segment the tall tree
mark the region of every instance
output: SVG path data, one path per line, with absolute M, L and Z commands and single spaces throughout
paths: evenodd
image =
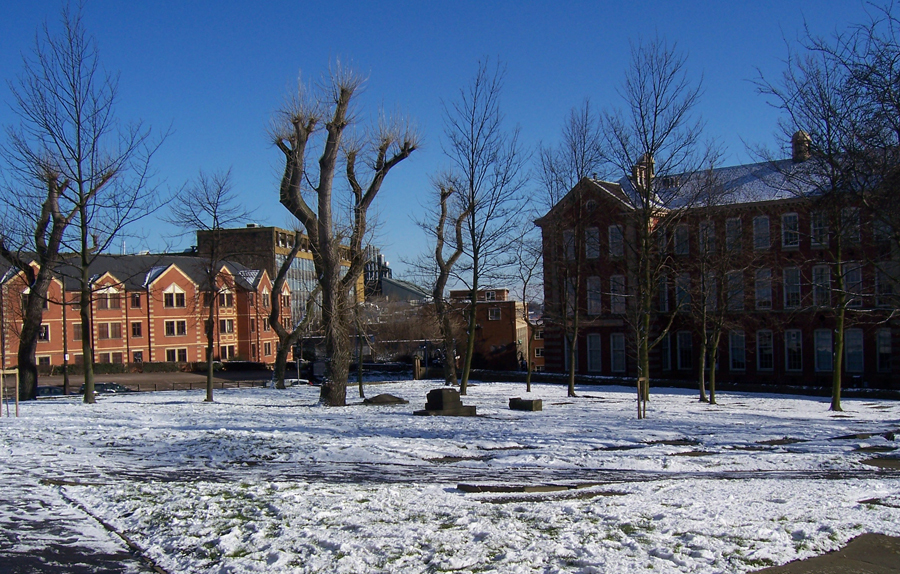
M 586 311 L 581 303 L 585 289 L 586 225 L 591 215 L 584 196 L 585 187 L 577 184 L 585 178 L 596 178 L 598 170 L 605 169 L 599 116 L 592 110 L 590 101 L 585 99 L 580 107 L 571 110 L 563 125 L 560 142 L 554 146 L 542 146 L 539 150 L 539 180 L 544 192 L 539 196 L 548 210 L 568 197 L 569 209 L 564 217 L 548 220 L 539 220 L 544 236 L 556 238 L 547 245 L 562 245 L 564 253 L 549 259 L 560 263 L 544 280 L 550 283 L 545 291 L 550 294 L 545 311 L 545 324 L 553 324 L 563 331 L 566 344 L 565 348 L 568 377 L 568 396 L 575 397 L 575 375 L 577 368 L 577 345 L 582 319 Z M 546 227 L 551 221 L 555 223 L 553 228 Z
M 479 63 L 475 76 L 468 87 L 461 89 L 456 99 L 444 107 L 445 138 L 444 151 L 452 165 L 452 172 L 467 215 L 464 224 L 465 252 L 457 267 L 456 275 L 469 289 L 469 304 L 466 311 L 468 328 L 464 361 L 459 394 L 466 394 L 476 339 L 476 320 L 478 291 L 482 284 L 498 278 L 500 272 L 511 263 L 508 249 L 513 237 L 509 232 L 517 226 L 512 222 L 519 213 L 519 193 L 524 183 L 525 155 L 519 141 L 519 129 L 506 130 L 500 105 L 503 80 L 503 69 L 498 65 L 491 70 L 487 61 Z
M 691 204 L 689 180 L 704 162 L 698 149 L 703 124 L 694 115 L 701 91 L 700 83 L 691 81 L 686 66 L 686 56 L 660 38 L 632 45 L 631 61 L 619 91 L 624 109 L 605 113 L 602 125 L 605 159 L 610 168 L 623 179 L 627 200 L 625 256 L 630 268 L 626 292 L 629 303 L 626 317 L 632 328 L 635 353 L 637 360 L 638 418 L 646 416 L 646 401 L 649 394 L 650 352 L 668 332 L 668 326 L 653 332 L 654 300 L 660 279 L 666 275 L 672 264 L 667 252 L 673 229 L 681 214 Z
M 60 32 L 54 32 L 46 24 L 38 36 L 33 54 L 24 58 L 22 75 L 11 87 L 15 112 L 19 116 L 20 126 L 7 130 L 8 144 L 2 149 L 20 184 L 29 179 L 46 193 L 24 194 L 7 202 L 19 206 L 30 199 L 38 216 L 25 219 L 34 224 L 33 247 L 39 254 L 39 263 L 49 267 L 34 279 L 34 301 L 29 297 L 23 345 L 19 350 L 22 396 L 33 396 L 36 379 L 33 355 L 33 324 L 40 312 L 40 304 L 46 293 L 47 275 L 61 250 L 75 255 L 67 260 L 81 271 L 75 279 L 80 289 L 80 313 L 84 332 L 90 333 L 92 285 L 89 268 L 94 258 L 108 248 L 127 226 L 158 208 L 155 194 L 149 183 L 151 158 L 164 137 L 152 142 L 151 131 L 138 122 L 122 127 L 116 115 L 117 77 L 102 71 L 95 41 L 84 30 L 81 14 L 65 9 L 62 15 Z M 84 337 L 82 345 L 84 360 L 85 403 L 94 403 L 91 337 Z
M 514 244 L 516 263 L 514 269 L 514 274 L 516 285 L 514 292 L 522 302 L 521 313 L 521 318 L 527 326 L 523 352 L 526 363 L 526 392 L 531 393 L 532 372 L 534 366 L 532 344 L 537 323 L 532 317 L 532 313 L 539 307 L 543 289 L 542 278 L 542 246 L 540 238 L 529 232 L 522 235 Z
M 297 95 L 281 113 L 275 128 L 275 144 L 284 153 L 285 167 L 280 189 L 280 202 L 308 232 L 315 268 L 322 290 L 322 317 L 330 380 L 321 389 L 321 402 L 333 406 L 346 405 L 346 387 L 351 356 L 349 332 L 353 306 L 350 297 L 366 261 L 362 243 L 367 230 L 367 213 L 390 170 L 409 156 L 418 146 L 417 134 L 407 123 L 382 120 L 373 131 L 373 139 L 367 146 L 345 139 L 345 130 L 352 124 L 351 101 L 363 81 L 358 75 L 337 65 L 327 80 L 324 93 L 316 99 L 301 85 Z M 334 186 L 340 159 L 344 160 L 346 181 L 351 191 L 351 210 L 346 234 L 341 231 Z M 309 139 L 319 133 L 318 126 L 323 120 L 325 133 L 317 170 L 311 168 L 307 159 Z M 367 152 L 373 155 L 365 164 L 372 167 L 366 182 L 357 175 L 358 163 Z M 345 256 L 350 267 L 344 273 L 341 263 Z M 347 245 L 342 245 L 342 237 L 347 237 Z
M 217 330 L 217 311 L 221 294 L 234 289 L 233 278 L 225 269 L 225 264 L 229 257 L 236 255 L 234 245 L 224 240 L 221 234 L 222 230 L 244 222 L 251 217 L 251 212 L 244 208 L 232 188 L 230 170 L 210 174 L 200 171 L 196 179 L 190 183 L 181 197 L 171 204 L 169 221 L 191 234 L 201 231 L 208 233 L 207 245 L 204 249 L 206 284 L 201 286 L 203 297 L 202 304 L 206 309 L 206 320 L 205 324 L 207 376 L 205 401 L 213 402 L 213 371 L 215 356 L 215 337 Z

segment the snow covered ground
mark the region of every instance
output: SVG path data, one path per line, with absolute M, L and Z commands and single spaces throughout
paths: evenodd
M 478 407 L 478 417 L 417 417 L 435 380 L 368 385 L 366 394 L 390 393 L 410 400 L 409 405 L 318 407 L 318 388 L 216 390 L 216 403 L 203 403 L 203 391 L 144 393 L 101 397 L 95 406 L 82 405 L 76 397 L 23 403 L 21 418 L 0 418 L 4 501 L 24 496 L 47 501 L 42 510 L 0 503 L 0 527 L 7 529 L 32 512 L 86 511 L 109 526 L 111 535 L 97 522 L 83 535 L 115 547 L 124 536 L 167 572 L 179 572 L 746 572 L 835 549 L 865 531 L 900 535 L 900 472 L 862 463 L 874 457 L 897 457 L 900 438 L 900 402 L 844 399 L 845 413 L 828 412 L 828 400 L 808 397 L 721 393 L 718 407 L 698 403 L 692 391 L 654 389 L 646 420 L 636 420 L 633 390 L 621 387 L 585 387 L 571 400 L 561 386 L 537 385 L 529 396 L 521 383 L 474 383 L 462 402 Z M 543 412 L 509 411 L 508 397 L 542 398 Z M 501 487 L 554 486 L 550 489 L 506 488 L 507 492 L 469 492 L 458 484 Z

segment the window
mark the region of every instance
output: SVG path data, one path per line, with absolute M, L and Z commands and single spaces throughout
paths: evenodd
M 267 356 L 271 356 L 272 354 L 272 346 L 271 342 L 265 342 L 264 345 L 264 355 Z
M 675 227 L 674 250 L 676 255 L 689 255 L 689 229 L 687 225 L 679 225 Z
M 877 370 L 880 372 L 891 372 L 892 363 L 892 337 L 890 329 L 879 329 L 876 334 Z
M 141 302 L 141 297 L 140 293 L 132 293 L 130 296 L 130 302 L 131 308 L 136 309 L 140 309 L 142 305 Z
M 625 335 L 622 333 L 612 333 L 610 338 L 611 356 L 611 371 L 621 373 L 626 371 L 625 339 Z
M 872 222 L 873 234 L 873 238 L 876 243 L 882 243 L 889 242 L 893 236 L 894 232 L 892 226 L 887 222 L 882 219 L 878 218 Z
M 543 329 L 537 329 L 539 330 L 535 330 L 534 337 L 535 340 L 543 340 L 544 336 L 544 332 Z
M 857 243 L 860 239 L 860 229 L 859 208 L 843 208 L 841 214 L 841 234 L 844 241 L 848 243 Z
M 110 323 L 109 326 L 110 339 L 122 339 L 122 327 L 121 323 Z
M 756 216 L 753 221 L 754 249 L 759 250 L 769 249 L 771 243 L 770 240 L 770 235 L 769 220 L 768 216 Z
M 680 370 L 688 370 L 692 369 L 692 334 L 688 331 L 679 331 L 677 334 L 677 368 Z
M 586 338 L 587 346 L 587 368 L 589 372 L 600 372 L 602 365 L 601 357 L 602 353 L 601 342 L 601 338 L 600 334 L 588 334 Z
M 534 353 L 535 357 L 543 357 L 544 355 L 544 348 L 542 347 L 538 347 L 534 349 Z
M 738 330 L 729 332 L 729 348 L 730 370 L 735 371 L 744 371 L 746 368 L 745 331 Z
M 290 295 L 282 295 L 282 304 L 283 309 L 289 309 L 291 305 L 291 300 Z
M 49 325 L 42 324 L 39 329 L 38 334 L 37 340 L 40 342 L 46 342 L 50 341 L 50 332 Z
M 131 336 L 134 338 L 142 338 L 142 323 L 138 322 L 131 322 Z
M 784 308 L 788 309 L 793 308 L 798 308 L 801 303 L 801 277 L 799 268 L 793 267 L 783 269 Z
M 219 306 L 225 308 L 229 308 L 234 306 L 234 294 L 229 291 L 224 291 L 218 294 Z
M 706 311 L 713 312 L 717 310 L 718 306 L 718 287 L 715 273 L 711 272 L 704 275 L 704 308 Z
M 677 277 L 675 286 L 676 304 L 677 309 L 682 311 L 687 310 L 691 302 L 690 291 L 690 275 L 687 273 L 682 273 Z
M 109 309 L 121 309 L 121 295 L 118 293 L 109 293 L 108 296 Z
M 730 311 L 740 311 L 744 309 L 744 290 L 743 273 L 740 271 L 731 271 L 726 274 L 727 290 L 727 309 Z
M 817 306 L 830 306 L 831 302 L 831 290 L 830 267 L 822 265 L 812 267 L 813 279 L 813 304 Z
M 668 252 L 668 239 L 666 229 L 662 227 L 656 228 L 658 245 L 658 249 L 661 254 Z
M 109 309 L 109 304 L 107 296 L 105 293 L 96 296 L 96 306 L 98 310 L 105 310 Z
M 270 293 L 267 291 L 263 291 L 262 296 L 263 306 L 268 309 L 271 305 L 271 300 Z
M 845 362 L 844 367 L 846 372 L 851 373 L 859 373 L 863 372 L 863 345 L 863 331 L 860 329 L 848 329 L 844 331 L 844 340 Z
M 610 277 L 610 312 L 614 314 L 624 314 L 626 311 L 625 286 L 625 276 L 621 275 L 615 275 Z
M 41 357 L 37 357 L 37 362 L 38 366 L 48 367 L 51 363 L 50 359 L 52 359 L 48 356 L 39 356 Z
M 106 352 L 107 353 L 101 353 L 97 354 L 97 362 L 103 364 L 108 364 L 111 362 L 110 357 L 110 353 Z
M 700 223 L 699 229 L 700 241 L 700 248 L 702 253 L 711 253 L 715 251 L 715 223 L 708 220 Z
M 109 323 L 97 323 L 98 335 L 99 339 L 103 340 L 110 338 L 109 327 Z
M 666 276 L 662 275 L 659 279 L 658 290 L 658 308 L 660 312 L 669 312 L 668 295 L 668 285 Z
M 833 366 L 832 335 L 832 330 L 822 329 L 814 331 L 815 365 L 816 372 L 828 372 L 832 370 Z
M 726 221 L 726 249 L 729 251 L 740 251 L 742 247 L 742 233 L 741 218 L 728 218 Z
M 177 358 L 176 349 L 167 349 L 166 352 L 166 361 L 169 362 L 176 362 Z
M 762 331 L 757 331 L 757 369 L 761 371 L 768 371 L 774 369 L 774 359 L 773 336 L 772 331 L 764 330 Z
M 795 329 L 785 330 L 785 367 L 786 371 L 802 371 L 802 334 L 800 330 Z
M 142 363 L 143 361 L 143 352 L 141 351 L 134 351 L 132 355 L 132 362 L 135 363 Z
M 597 259 L 600 255 L 600 240 L 599 229 L 595 227 L 585 229 L 585 238 L 586 258 L 591 259 Z
M 250 331 L 251 333 L 255 333 L 256 331 L 256 319 L 250 319 Z
M 234 333 L 234 319 L 221 319 L 219 322 L 219 329 L 220 333 Z
M 857 263 L 847 263 L 844 267 L 844 288 L 846 295 L 846 306 L 857 308 L 862 306 L 862 272 L 861 265 Z
M 894 295 L 893 282 L 891 278 L 891 274 L 895 267 L 891 262 L 883 262 L 876 265 L 875 280 L 876 307 L 892 307 L 894 303 Z
M 660 342 L 660 346 L 661 366 L 662 370 L 667 371 L 671 370 L 672 367 L 671 362 L 671 334 L 667 333 Z
M 562 233 L 563 243 L 563 250 L 565 255 L 565 259 L 570 260 L 574 260 L 576 255 L 575 234 L 573 230 L 567 230 Z
M 760 269 L 756 271 L 755 287 L 756 297 L 756 309 L 772 309 L 771 269 Z
M 797 213 L 788 213 L 782 215 L 782 248 L 795 248 L 799 247 L 800 240 L 799 227 L 799 219 Z
M 500 320 L 501 316 L 501 310 L 498 308 L 492 308 L 488 310 L 488 319 L 492 321 L 496 321 Z
M 117 364 L 122 364 L 124 359 L 123 354 L 122 352 L 114 352 L 111 354 L 112 358 L 112 363 Z
M 829 227 L 825 212 L 811 212 L 811 246 L 814 248 L 823 248 L 828 246 L 829 242 Z
M 186 321 L 165 321 L 165 336 L 182 336 L 186 335 Z
M 266 333 L 267 332 L 271 331 L 271 326 L 270 326 L 268 318 L 263 318 L 263 329 Z
M 600 315 L 602 311 L 601 299 L 602 301 L 602 283 L 600 277 L 593 276 L 587 278 L 587 311 L 588 315 Z
M 574 278 L 569 278 L 566 283 L 567 288 L 565 301 L 566 307 L 567 316 L 573 316 L 577 307 L 576 294 L 576 287 Z
M 624 257 L 624 241 L 623 230 L 620 225 L 613 225 L 608 227 L 609 251 L 609 257 Z
M 177 287 L 172 286 L 169 291 L 164 293 L 164 306 L 167 308 L 181 308 L 185 307 L 185 296 L 184 292 L 176 291 Z
M 485 291 L 484 293 L 484 297 L 485 301 L 496 301 L 496 292 L 492 290 L 490 291 Z
M 221 359 L 226 360 L 234 359 L 235 355 L 235 348 L 232 344 L 228 346 L 220 346 L 220 355 Z M 265 343 L 270 346 L 267 348 L 271 351 L 271 343 Z M 266 354 L 271 354 L 270 352 Z
M 77 323 L 72 325 L 72 335 L 74 341 L 82 341 L 82 323 Z

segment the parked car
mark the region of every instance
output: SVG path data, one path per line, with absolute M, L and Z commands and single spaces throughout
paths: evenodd
M 38 386 L 36 389 L 36 398 L 43 398 L 60 396 L 64 396 L 63 388 L 55 386 Z
M 116 394 L 134 392 L 130 389 L 120 384 L 112 382 L 94 383 L 94 394 Z M 85 390 L 83 384 L 79 390 L 79 394 L 84 394 Z

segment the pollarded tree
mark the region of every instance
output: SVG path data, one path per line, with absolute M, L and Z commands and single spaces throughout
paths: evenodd
M 321 402 L 333 406 L 346 405 L 346 388 L 351 354 L 349 334 L 353 307 L 350 297 L 363 270 L 366 259 L 362 243 L 367 231 L 367 213 L 390 170 L 409 156 L 418 146 L 417 134 L 410 126 L 401 122 L 381 121 L 373 132 L 371 141 L 364 147 L 348 141 L 344 134 L 352 122 L 351 103 L 363 80 L 357 74 L 338 65 L 326 80 L 326 87 L 317 98 L 301 85 L 296 96 L 280 113 L 274 131 L 275 145 L 284 153 L 285 165 L 280 188 L 280 202 L 307 231 L 316 271 L 322 290 L 322 318 L 330 379 L 321 389 Z M 340 205 L 334 188 L 340 161 L 344 163 L 346 180 L 351 192 L 351 208 L 346 229 L 341 227 L 340 214 L 336 212 Z M 317 169 L 308 162 L 310 140 L 324 131 Z M 367 180 L 361 179 L 357 172 L 359 162 L 371 167 Z M 348 261 L 350 267 L 342 270 L 342 260 Z M 364 162 L 360 161 L 367 152 L 373 155 Z M 319 129 L 320 122 L 324 122 L 324 130 Z M 347 245 L 342 244 L 342 238 L 347 238 Z
M 657 332 L 653 331 L 654 301 L 660 280 L 671 271 L 671 260 L 667 250 L 673 238 L 672 232 L 681 214 L 692 204 L 690 178 L 705 162 L 700 152 L 701 121 L 694 116 L 701 92 L 700 84 L 691 81 L 686 69 L 686 58 L 676 47 L 657 38 L 633 46 L 630 64 L 619 92 L 624 109 L 606 113 L 603 121 L 604 157 L 609 168 L 622 179 L 627 204 L 626 227 L 623 231 L 624 257 L 629 267 L 625 291 L 628 302 L 626 316 L 634 335 L 633 345 L 637 360 L 638 418 L 646 417 L 646 401 L 649 394 L 650 352 L 668 332 L 666 325 Z
M 83 28 L 80 13 L 62 12 L 62 30 L 57 34 L 45 26 L 38 38 L 32 57 L 24 59 L 24 70 L 17 83 L 11 85 L 14 111 L 20 117 L 20 126 L 8 130 L 8 141 L 2 153 L 23 188 L 8 191 L 7 205 L 14 207 L 10 214 L 24 216 L 23 227 L 33 226 L 33 241 L 20 246 L 35 249 L 46 271 L 38 272 L 27 306 L 23 343 L 19 353 L 22 396 L 33 397 L 36 380 L 32 347 L 36 332 L 32 325 L 39 319 L 49 273 L 60 252 L 72 253 L 65 260 L 76 268 L 81 320 L 84 332 L 90 332 L 92 288 L 89 268 L 94 259 L 110 246 L 128 225 L 153 212 L 159 205 L 155 191 L 149 186 L 150 160 L 162 140 L 151 141 L 151 131 L 138 123 L 122 127 L 116 118 L 117 77 L 102 71 L 96 45 Z M 83 337 L 85 402 L 94 403 L 91 337 Z M 11 259 L 17 265 L 25 260 L 20 256 Z M 31 202 L 31 214 L 22 209 Z
M 478 290 L 483 284 L 500 279 L 501 272 L 512 262 L 508 249 L 515 236 L 510 232 L 517 228 L 516 217 L 521 213 L 520 192 L 523 185 L 526 158 L 518 139 L 518 129 L 506 130 L 500 106 L 503 72 L 499 65 L 491 72 L 487 62 L 480 62 L 474 78 L 467 88 L 461 89 L 457 99 L 444 109 L 445 137 L 444 151 L 452 165 L 452 176 L 467 215 L 463 227 L 465 243 L 464 255 L 457 266 L 456 276 L 469 290 L 469 303 L 466 314 L 468 328 L 464 361 L 459 394 L 466 394 L 475 346 L 477 301 Z

